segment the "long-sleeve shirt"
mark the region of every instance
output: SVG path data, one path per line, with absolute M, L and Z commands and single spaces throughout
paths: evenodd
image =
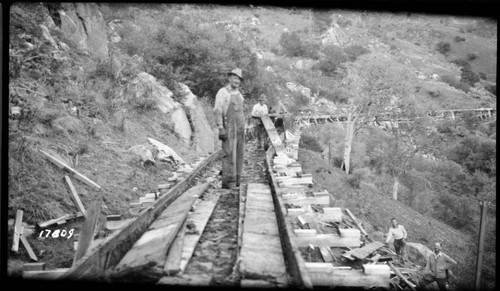
M 251 113 L 252 117 L 260 117 L 268 114 L 268 109 L 266 104 L 260 105 L 262 104 L 258 103 L 254 105 Z
M 396 228 L 392 227 L 390 228 L 387 236 L 386 243 L 388 243 L 392 238 L 397 239 L 406 239 L 407 235 L 407 233 L 405 229 L 402 225 L 398 225 Z
M 437 278 L 446 278 L 446 270 L 450 264 L 456 264 L 458 263 L 447 255 L 441 252 L 438 253 L 440 254 L 435 254 L 433 251 L 433 253 L 429 255 L 427 264 L 426 268 L 429 269 L 432 274 L 433 275 Z
M 226 115 L 230 100 L 231 100 L 231 95 L 233 94 L 237 95 L 242 99 L 244 98 L 243 97 L 238 89 L 234 89 L 234 91 L 228 84 L 228 86 L 221 88 L 216 95 L 215 103 L 214 108 L 214 112 L 217 126 L 222 126 L 224 118 Z

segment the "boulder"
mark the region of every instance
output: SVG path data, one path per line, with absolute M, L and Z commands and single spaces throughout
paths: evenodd
M 97 4 L 95 3 L 65 3 L 61 5 L 62 9 L 58 11 L 60 19 L 60 28 L 66 37 L 70 39 L 76 44 L 78 48 L 90 54 L 91 53 L 99 59 L 104 60 L 108 58 L 107 35 L 107 26 Z
M 183 84 L 179 83 L 184 95 L 182 102 L 191 120 L 192 129 L 194 130 L 193 135 L 193 139 L 197 149 L 197 151 L 201 152 L 205 154 L 214 151 L 215 146 L 214 141 L 214 133 L 205 114 L 202 104 L 199 101 L 196 95 L 195 95 L 190 91 L 189 87 Z
M 150 165 L 154 165 L 155 163 L 152 152 L 151 151 L 147 146 L 143 145 L 137 145 L 130 148 L 129 151 L 140 158 L 144 166 Z
M 158 153 L 157 158 L 160 160 L 165 161 L 169 161 L 173 160 L 176 163 L 184 164 L 185 162 L 174 150 L 160 142 L 154 139 L 150 138 L 148 138 L 149 142 L 158 149 Z
M 169 114 L 171 122 L 173 125 L 174 131 L 180 139 L 182 139 L 186 145 L 189 145 L 192 133 L 191 126 L 184 110 L 181 104 L 173 100 L 172 97 L 173 93 L 166 87 L 156 80 L 154 76 L 144 72 L 140 72 L 129 84 L 134 85 L 134 92 L 135 98 L 140 98 L 143 96 L 150 98 L 156 101 L 157 107 L 160 111 L 166 114 Z

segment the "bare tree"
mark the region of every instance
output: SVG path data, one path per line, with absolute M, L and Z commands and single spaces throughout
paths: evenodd
M 368 124 L 376 116 L 386 113 L 391 113 L 394 108 L 392 103 L 401 102 L 412 96 L 414 85 L 417 81 L 415 74 L 401 64 L 394 61 L 388 57 L 378 54 L 371 54 L 360 57 L 356 62 L 347 64 L 345 68 L 347 74 L 343 81 L 344 92 L 349 98 L 348 105 L 341 109 L 347 118 L 343 164 L 346 173 L 349 174 L 350 168 L 350 161 L 353 138 L 360 129 Z

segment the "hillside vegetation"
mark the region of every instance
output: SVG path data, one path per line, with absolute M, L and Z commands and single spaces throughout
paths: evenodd
M 13 5 L 10 10 L 9 37 L 9 219 L 13 219 L 17 209 L 24 209 L 24 221 L 30 225 L 76 211 L 63 180 L 64 173 L 46 160 L 38 150 L 46 149 L 103 187 L 98 193 L 86 185 L 74 182 L 85 206 L 102 198 L 109 214 L 128 216 L 128 204 L 147 192 L 153 192 L 177 166 L 170 161 L 161 161 L 147 138 L 154 138 L 169 146 L 189 163 L 196 157 L 217 150 L 212 109 L 216 91 L 226 83 L 227 73 L 235 67 L 242 68 L 245 79 L 242 86 L 247 114 L 261 93 L 266 93 L 271 111 L 290 113 L 286 125 L 301 109 L 308 108 L 314 113 L 344 113 L 360 100 L 373 105 L 371 111 L 389 110 L 406 118 L 428 110 L 496 107 L 496 84 L 497 22 L 491 19 L 337 10 L 288 9 L 273 7 L 154 4 L 84 4 L 34 3 Z M 348 207 L 365 222 L 368 231 L 381 241 L 393 215 L 409 230 L 409 240 L 429 246 L 436 241 L 443 241 L 445 251 L 460 263 L 454 270 L 456 287 L 469 289 L 473 281 L 479 213 L 478 201 L 488 201 L 496 205 L 496 119 L 485 122 L 471 114 L 460 119 L 439 121 L 426 119 L 396 128 L 363 127 L 354 135 L 349 175 L 342 172 L 345 128 L 331 124 L 306 129 L 302 135 L 300 159 L 319 185 L 331 192 L 334 206 Z M 58 241 L 56 245 L 29 237 L 40 260 L 50 262 L 50 267 L 70 267 L 73 253 L 71 241 Z M 489 209 L 483 282 L 484 288 L 495 289 L 496 209 Z M 156 161 L 153 165 L 143 163 L 132 149 L 138 146 L 150 149 Z M 27 261 L 27 253 L 9 254 L 12 262 Z

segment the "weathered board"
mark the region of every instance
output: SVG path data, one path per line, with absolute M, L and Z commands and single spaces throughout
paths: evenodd
M 101 210 L 102 200 L 96 200 L 91 206 L 87 212 L 85 220 L 82 227 L 77 246 L 77 249 L 74 256 L 73 265 L 81 258 L 83 257 L 90 245 L 93 239 L 94 235 L 94 231 L 96 226 L 97 220 Z
M 98 191 L 102 189 L 102 187 L 88 178 L 67 165 L 63 162 L 46 152 L 42 150 L 38 150 L 45 155 L 47 159 L 60 168 L 67 171 L 72 174 L 75 178 L 87 184 L 88 185 L 93 187 L 97 189 Z
M 240 272 L 243 277 L 249 279 L 267 279 L 272 278 L 272 280 L 284 284 L 286 281 L 286 267 L 281 247 L 281 243 L 270 188 L 266 184 L 249 183 L 247 190 L 245 213 L 243 224 L 242 245 L 240 255 Z
M 294 239 L 299 247 L 306 247 L 310 245 L 310 244 L 315 246 L 322 247 L 320 246 L 329 247 L 360 247 L 361 243 L 360 239 L 355 237 L 343 237 L 338 235 L 330 234 L 319 234 L 312 236 L 294 236 Z
M 202 234 L 215 207 L 220 196 L 220 193 L 215 194 L 217 195 L 212 196 L 210 200 L 203 200 L 198 202 L 194 211 L 188 215 L 187 221 L 195 225 L 195 229 L 197 230 L 197 233 L 186 233 L 184 237 L 184 241 L 181 255 L 180 268 L 180 273 L 183 273 L 187 266 L 187 265 L 193 254 L 197 244 Z
M 358 259 L 363 259 L 365 258 L 375 251 L 384 246 L 384 244 L 380 242 L 376 241 L 366 245 L 361 248 L 352 249 L 350 255 Z
M 130 268 L 138 268 L 141 266 L 159 267 L 163 268 L 166 260 L 167 252 L 187 216 L 192 205 L 199 195 L 205 191 L 210 184 L 206 183 L 193 187 L 184 193 L 164 210 L 158 218 L 150 225 L 148 229 L 137 241 L 133 246 L 121 260 L 115 268 L 115 272 L 119 273 Z
M 75 205 L 81 213 L 86 214 L 86 212 L 83 204 L 71 180 L 68 176 L 65 175 L 64 178 L 68 186 L 71 198 L 73 201 Z
M 176 275 L 180 270 L 180 263 L 182 255 L 182 250 L 184 242 L 185 231 L 186 229 L 187 221 L 185 221 L 181 227 L 168 252 L 167 257 L 165 264 L 164 271 L 168 276 Z
M 351 287 L 378 287 L 389 288 L 390 280 L 390 274 L 366 274 L 361 270 L 353 270 L 333 269 L 323 272 L 310 272 L 309 275 L 314 286 L 328 286 Z
M 16 213 L 14 229 L 13 242 L 11 250 L 15 252 L 18 252 L 19 247 L 19 243 L 20 237 L 21 237 L 23 232 L 22 229 L 22 225 L 23 211 L 21 210 L 17 210 Z
M 180 196 L 189 186 L 197 175 L 211 163 L 221 157 L 222 152 L 219 150 L 203 161 L 198 168 L 187 177 L 178 183 L 171 189 L 160 197 L 153 205 L 141 212 L 137 218 L 131 221 L 121 229 L 106 237 L 106 241 L 97 249 L 89 253 L 66 273 L 62 275 L 61 279 L 66 279 L 75 280 L 81 278 L 95 279 L 106 275 L 104 270 L 118 263 L 126 251 L 130 249 L 151 223 L 161 214 L 163 210 Z

